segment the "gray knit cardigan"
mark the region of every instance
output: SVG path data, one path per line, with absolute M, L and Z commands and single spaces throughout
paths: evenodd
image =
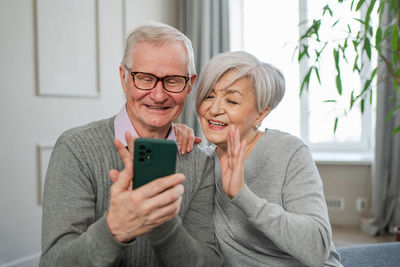
M 212 157 L 195 145 L 194 151 L 183 156 L 177 155 L 176 171 L 182 173 L 187 177 L 184 183 L 185 190 L 179 215 L 155 229 L 150 233 L 137 238 L 129 244 L 119 243 L 113 238 L 108 229 L 105 218 L 109 205 L 109 190 L 112 183 L 107 175 L 110 169 L 123 170 L 123 164 L 113 144 L 114 134 L 114 117 L 66 131 L 60 136 L 53 150 L 46 176 L 43 205 L 42 234 L 42 253 L 39 266 L 221 266 L 223 260 L 217 246 L 212 218 L 214 187 L 214 163 Z

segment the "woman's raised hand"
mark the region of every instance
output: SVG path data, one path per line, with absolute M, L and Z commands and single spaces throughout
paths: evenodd
M 240 141 L 239 129 L 230 128 L 228 133 L 227 144 L 227 153 L 221 157 L 220 162 L 222 174 L 222 187 L 225 193 L 231 198 L 235 197 L 244 185 L 244 164 L 246 153 L 246 140 Z

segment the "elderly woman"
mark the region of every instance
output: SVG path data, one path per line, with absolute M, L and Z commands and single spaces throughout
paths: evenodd
M 216 187 L 214 219 L 216 235 L 227 266 L 341 266 L 338 254 L 333 245 L 330 225 L 323 192 L 323 186 L 317 169 L 311 155 L 309 147 L 296 137 L 277 130 L 267 129 L 263 132 L 258 129 L 262 121 L 279 103 L 283 97 L 285 89 L 285 82 L 282 73 L 272 66 L 261 62 L 247 52 L 227 52 L 214 57 L 203 69 L 200 76 L 196 93 L 196 107 L 204 134 L 208 141 L 214 144 L 210 149 L 215 158 Z

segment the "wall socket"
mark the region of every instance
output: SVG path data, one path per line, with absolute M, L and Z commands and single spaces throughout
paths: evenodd
M 335 196 L 327 196 L 325 197 L 327 206 L 329 211 L 343 211 L 344 209 L 344 199 L 343 197 Z
M 366 208 L 366 198 L 364 197 L 360 197 L 356 199 L 356 210 L 359 212 L 363 212 Z

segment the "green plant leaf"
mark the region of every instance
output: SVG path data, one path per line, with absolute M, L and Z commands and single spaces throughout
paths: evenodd
M 394 24 L 392 28 L 392 40 L 391 44 L 392 48 L 393 51 L 397 51 L 398 47 L 398 28 L 396 24 Z M 394 63 L 397 63 L 398 59 L 397 57 L 397 53 L 393 53 L 393 59 Z
M 339 50 L 335 49 L 333 49 L 333 54 L 335 63 L 336 71 L 337 69 L 336 83 L 336 87 L 339 94 L 340 95 L 342 95 L 342 88 L 341 75 L 339 63 Z
M 328 6 L 330 5 L 327 5 L 323 7 L 323 11 L 322 15 L 325 15 L 326 12 L 328 12 L 332 18 L 333 14 L 333 13 L 330 7 Z
M 370 26 L 369 21 L 370 23 L 371 14 L 374 8 L 376 1 L 377 0 L 372 0 L 368 6 L 368 8 L 367 12 L 365 16 L 365 31 L 366 33 L 369 27 L 370 29 Z M 372 36 L 372 33 L 371 34 Z
M 400 105 L 398 105 L 394 107 L 385 118 L 386 121 L 390 120 L 394 115 L 396 113 L 400 110 Z
M 399 86 L 396 78 L 393 78 L 392 80 L 395 92 L 398 92 L 398 88 Z
M 338 72 L 340 72 L 339 63 L 339 50 L 335 49 L 333 49 L 333 53 L 335 64 L 335 66 Z
M 364 93 L 366 91 L 367 91 L 372 81 L 373 80 L 369 79 L 365 82 L 363 89 L 360 94 L 360 95 Z
M 333 28 L 342 20 L 340 19 L 336 20 L 332 25 L 331 28 Z
M 376 74 L 377 70 L 377 68 L 374 68 L 374 69 L 371 74 L 370 79 L 366 79 L 368 80 L 366 81 L 360 94 L 360 96 L 365 93 L 369 88 L 370 90 L 370 86 Z
M 373 80 L 375 78 L 378 68 L 379 67 L 375 67 L 372 72 L 370 78 L 371 76 L 371 80 Z
M 339 50 L 339 51 L 343 52 L 341 54 L 343 59 L 344 59 L 347 64 L 348 62 L 345 52 L 346 52 L 347 44 L 348 43 L 344 42 L 343 46 L 339 44 L 338 46 Z M 340 56 L 340 53 L 339 54 Z
M 383 35 L 383 39 L 387 39 L 390 34 L 392 33 L 393 29 L 393 25 L 390 26 L 386 28 L 385 29 Z
M 398 133 L 399 131 L 400 133 L 400 125 L 398 126 L 392 131 L 392 135 L 394 135 Z
M 357 51 L 357 46 L 358 48 L 359 42 L 356 40 L 352 40 L 353 46 L 355 51 Z
M 334 48 L 333 50 L 333 54 L 335 62 L 335 65 L 337 65 L 339 54 L 338 50 Z
M 344 53 L 348 46 L 348 39 L 345 39 L 343 45 L 343 51 L 344 49 L 343 53 Z
M 361 113 L 364 113 L 365 107 L 365 100 L 363 99 L 361 99 L 360 103 L 360 107 Z
M 369 59 L 371 60 L 371 45 L 369 39 L 370 38 L 365 38 L 364 43 L 363 49 L 366 53 Z
M 353 106 L 355 101 L 354 96 L 354 89 L 351 93 L 350 98 L 350 110 L 351 110 Z
M 321 24 L 321 20 L 319 19 L 314 19 L 312 24 L 307 30 L 300 38 L 300 40 L 310 38 L 315 35 L 316 41 L 319 42 L 320 42 L 319 33 L 320 26 Z
M 358 18 L 352 18 L 356 21 L 357 21 L 362 24 L 365 25 L 365 22 L 362 20 Z
M 299 47 L 298 61 L 302 61 L 301 60 L 304 56 L 308 56 L 306 57 L 309 58 L 308 50 L 309 46 L 304 44 L 301 44 L 300 49 Z
M 337 90 L 340 96 L 341 94 L 342 96 L 342 86 L 340 74 L 339 73 L 336 77 L 336 84 Z
M 384 7 L 386 4 L 386 2 L 384 1 L 380 1 L 377 12 L 379 15 L 382 15 L 384 8 Z
M 382 29 L 379 27 L 378 27 L 375 34 L 375 45 L 377 50 L 379 51 L 381 49 L 382 35 Z
M 315 62 L 318 62 L 321 55 L 326 47 L 328 43 L 329 42 L 325 42 L 323 46 L 320 50 L 315 50 L 316 55 Z
M 358 1 L 358 2 L 356 6 L 356 11 L 358 11 L 361 7 L 365 1 L 366 0 L 362 0 Z
M 301 96 L 302 93 L 305 87 L 308 91 L 310 78 L 311 77 L 311 73 L 313 69 L 313 67 L 310 67 L 305 76 L 302 82 L 299 95 Z
M 314 70 L 317 77 L 317 79 L 320 85 L 321 85 L 321 81 L 319 71 L 317 67 L 314 67 Z
M 395 53 L 394 52 L 392 58 L 394 63 L 397 63 L 398 61 L 398 55 Z
M 391 13 L 393 11 L 397 11 L 398 7 L 398 1 L 394 0 L 389 0 L 390 5 L 390 9 Z M 385 2 L 389 2 L 387 1 L 381 1 L 385 3 Z
M 330 99 L 332 100 L 325 100 L 322 102 L 327 103 L 337 103 L 337 100 Z
M 338 117 L 335 118 L 333 133 L 334 132 L 335 134 L 337 129 L 338 123 Z
M 359 55 L 357 54 L 354 61 L 353 68 L 353 73 L 355 70 L 359 73 L 361 72 L 360 67 L 359 69 L 357 62 L 358 64 Z
M 369 26 L 368 28 L 368 32 L 369 36 L 373 36 L 373 32 L 374 34 L 373 30 L 374 30 L 372 26 Z

